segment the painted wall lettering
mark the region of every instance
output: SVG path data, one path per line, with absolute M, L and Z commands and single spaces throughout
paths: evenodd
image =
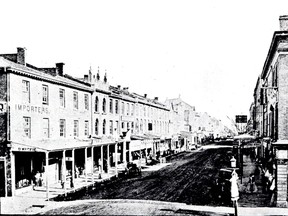
M 35 106 L 29 105 L 15 104 L 15 110 L 30 112 L 33 113 L 46 114 L 50 113 L 48 111 L 48 108 L 46 107 Z

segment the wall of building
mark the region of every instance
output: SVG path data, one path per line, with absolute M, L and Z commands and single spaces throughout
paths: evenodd
M 29 140 L 39 140 L 43 139 L 43 119 L 45 118 L 49 119 L 49 138 L 54 139 L 60 139 L 60 119 L 66 119 L 66 134 L 65 138 L 69 139 L 74 137 L 74 120 L 79 120 L 79 137 L 84 137 L 84 127 L 85 121 L 91 121 L 91 94 L 87 91 L 79 90 L 59 85 L 14 74 L 10 74 L 10 85 L 11 89 L 10 104 L 11 124 L 10 122 L 11 135 L 10 139 L 15 142 L 23 143 L 24 142 L 29 142 Z M 23 117 L 31 117 L 31 138 L 27 138 L 24 133 L 23 124 Z M 22 80 L 29 81 L 30 85 L 30 102 L 25 101 L 22 91 Z M 43 104 L 42 99 L 42 86 L 43 84 L 47 85 L 49 94 L 48 99 L 48 104 Z M 60 88 L 65 90 L 65 107 L 60 107 L 59 90 Z M 78 109 L 73 108 L 73 93 L 74 91 L 78 93 Z M 84 104 L 84 94 L 87 94 L 89 99 L 89 109 L 86 111 Z M 90 126 L 89 130 L 91 130 Z
M 278 81 L 279 82 L 278 89 L 279 87 L 278 92 L 279 98 L 278 107 L 279 111 L 278 120 L 279 124 L 278 125 L 278 131 L 279 139 L 288 139 L 288 97 L 287 99 L 288 91 L 288 84 L 287 86 L 288 80 L 288 55 L 286 54 L 280 54 L 278 60 L 279 64 L 278 69 L 278 76 L 279 74 Z

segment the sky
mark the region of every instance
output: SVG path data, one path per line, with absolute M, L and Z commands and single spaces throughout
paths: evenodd
M 279 31 L 279 15 L 288 15 L 288 1 L 248 0 L 152 0 L 139 1 L 135 0 L 107 0 L 103 1 L 93 0 L 77 1 L 69 0 L 52 0 L 48 1 L 30 0 L 0 1 L 1 12 L 0 16 L 1 24 L 0 53 L 15 53 L 18 47 L 25 47 L 27 51 L 26 62 L 38 67 L 54 67 L 56 62 L 65 62 L 64 73 L 77 77 L 83 77 L 92 67 L 92 72 L 96 74 L 99 66 L 101 80 L 107 70 L 108 83 L 115 86 L 129 87 L 129 91 L 143 95 L 147 94 L 148 98 L 159 97 L 160 102 L 166 99 L 181 97 L 185 102 L 196 107 L 196 111 L 206 112 L 215 117 L 228 116 L 233 119 L 237 115 L 249 115 L 249 109 L 253 99 L 253 92 L 258 77 L 261 73 L 270 45 L 274 31 Z

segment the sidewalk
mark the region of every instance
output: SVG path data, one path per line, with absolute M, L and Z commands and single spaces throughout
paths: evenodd
M 49 185 L 49 201 L 47 200 L 46 193 L 46 187 L 38 187 L 33 190 L 32 189 L 26 192 L 20 194 L 13 197 L 0 197 L 0 214 L 36 214 L 42 212 L 44 208 L 54 208 L 59 205 L 63 205 L 65 202 L 60 202 L 50 201 L 54 198 L 65 193 L 65 192 L 60 183 Z M 93 186 L 92 175 L 87 174 L 87 183 L 83 175 L 75 179 L 74 188 L 70 188 L 70 182 L 66 182 L 66 194 L 73 193 L 87 187 L 87 188 Z M 108 173 L 101 173 L 101 179 L 99 179 L 99 172 L 94 172 L 94 183 L 98 182 L 98 183 L 106 181 L 116 176 L 115 167 L 111 167 Z M 170 163 L 160 163 L 155 165 L 151 166 L 142 165 L 142 172 L 153 171 L 159 170 L 165 166 L 170 165 Z M 118 172 L 124 169 L 123 164 L 119 164 L 118 168 Z
M 240 207 L 270 207 L 270 198 L 268 192 L 263 191 L 263 182 L 261 170 L 255 159 L 251 158 L 251 156 L 249 155 L 243 155 L 243 173 L 242 184 L 239 184 L 239 187 L 240 197 L 238 201 Z M 257 188 L 257 192 L 251 193 L 247 192 L 246 190 L 249 179 L 250 174 L 253 174 L 255 177 L 255 181 Z

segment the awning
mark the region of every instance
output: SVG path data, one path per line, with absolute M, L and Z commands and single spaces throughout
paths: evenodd
M 33 140 L 29 140 L 29 143 L 23 143 L 11 141 L 11 150 L 13 151 L 26 152 L 48 152 L 64 150 L 73 149 L 79 148 L 92 147 L 92 141 L 90 140 L 71 139 L 67 140 L 66 139 L 60 140 L 62 139 L 53 140 L 50 139 L 46 140 L 37 140 L 39 141 Z

